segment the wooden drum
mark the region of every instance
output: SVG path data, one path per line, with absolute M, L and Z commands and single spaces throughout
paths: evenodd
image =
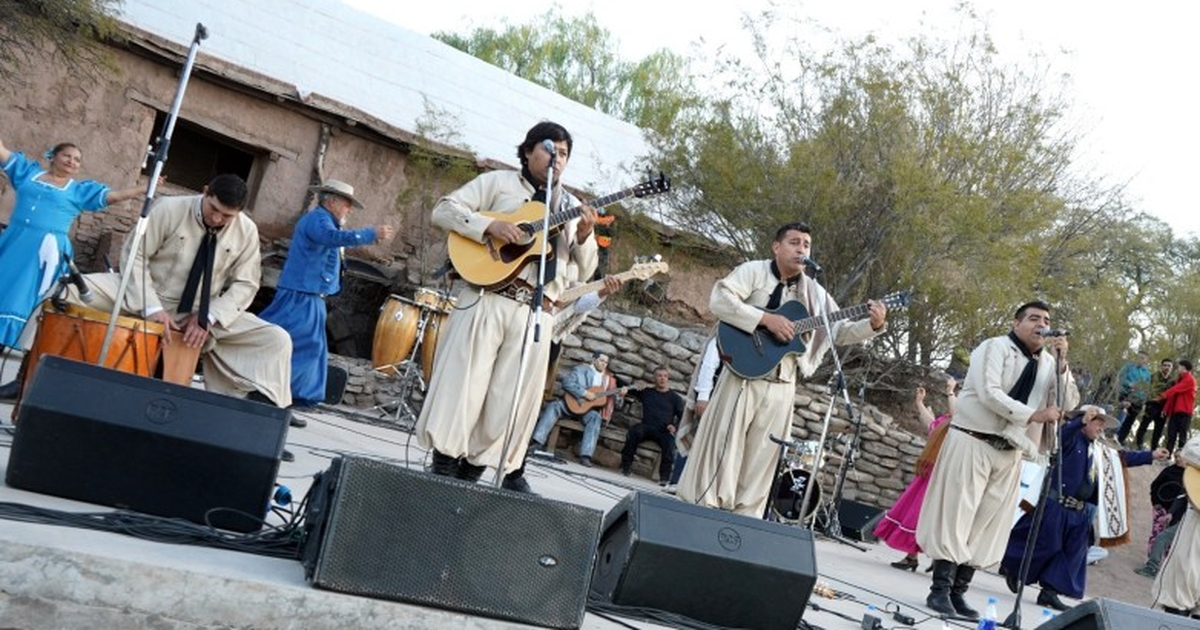
M 416 342 L 422 310 L 417 303 L 396 295 L 390 295 L 381 308 L 373 338 L 372 363 L 375 369 L 393 367 L 408 358 Z

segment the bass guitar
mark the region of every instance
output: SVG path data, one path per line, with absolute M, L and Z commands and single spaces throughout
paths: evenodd
M 786 356 L 806 352 L 803 335 L 822 326 L 824 318 L 811 316 L 799 301 L 788 301 L 773 311 L 762 309 L 766 312 L 782 315 L 790 320 L 795 326 L 796 335 L 788 342 L 782 342 L 760 325 L 750 334 L 722 321 L 718 326 L 717 337 L 719 353 L 729 369 L 743 378 L 750 379 L 762 378 L 772 372 Z M 832 312 L 828 316 L 830 323 L 846 319 L 856 319 L 869 313 L 867 303 Z M 909 302 L 909 291 L 891 293 L 880 300 L 889 310 L 907 307 Z
M 545 208 L 542 202 L 527 202 L 512 212 L 479 212 L 482 217 L 515 223 L 528 236 L 522 242 L 505 244 L 489 236 L 481 243 L 453 232 L 448 235 L 447 252 L 453 267 L 463 279 L 475 285 L 490 288 L 498 288 L 512 281 L 527 264 L 539 257 L 547 233 L 579 216 L 583 205 L 550 213 L 548 227 L 542 224 Z M 596 199 L 586 204 L 594 208 L 601 208 L 631 196 L 642 198 L 667 192 L 670 188 L 670 181 L 660 173 L 659 177 Z

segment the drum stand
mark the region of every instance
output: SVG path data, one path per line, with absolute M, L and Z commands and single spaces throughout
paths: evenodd
M 431 311 L 421 307 L 421 313 L 417 326 L 415 343 L 408 357 L 398 363 L 387 366 L 394 373 L 399 375 L 401 387 L 397 397 L 387 402 L 371 407 L 372 411 L 380 411 L 386 417 L 391 417 L 393 421 L 404 427 L 414 427 L 419 415 L 410 403 L 414 389 L 425 392 L 427 386 L 422 375 L 422 371 L 417 360 L 424 337 L 424 333 L 429 320 Z

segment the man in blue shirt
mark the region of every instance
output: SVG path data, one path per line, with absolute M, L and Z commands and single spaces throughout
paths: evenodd
M 352 209 L 364 206 L 355 198 L 352 185 L 336 180 L 327 180 L 323 185 L 314 187 L 318 205 L 302 217 L 295 227 L 287 258 L 272 303 L 259 315 L 262 319 L 278 325 L 287 331 L 293 342 L 291 384 L 293 407 L 305 408 L 315 406 L 324 400 L 327 374 L 326 307 L 323 299 L 340 291 L 342 248 L 362 246 L 390 239 L 394 233 L 392 226 L 380 225 L 353 230 L 341 229 Z M 295 416 L 294 426 L 302 426 L 306 423 Z

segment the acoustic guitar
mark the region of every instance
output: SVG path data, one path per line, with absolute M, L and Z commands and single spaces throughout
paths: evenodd
M 810 317 L 804 305 L 797 301 L 788 301 L 773 311 L 766 309 L 761 310 L 787 317 L 795 326 L 796 335 L 788 342 L 781 342 L 761 325 L 750 334 L 722 321 L 718 326 L 717 336 L 719 353 L 729 369 L 743 378 L 750 379 L 762 378 L 773 371 L 786 356 L 793 354 L 803 354 L 806 349 L 802 334 L 822 327 L 824 317 Z M 831 324 L 836 321 L 859 318 L 870 312 L 866 303 L 827 314 Z M 891 293 L 880 300 L 889 310 L 907 307 L 909 300 L 909 291 Z
M 546 209 L 542 202 L 527 202 L 511 213 L 497 212 L 480 212 L 480 216 L 515 223 L 527 236 L 522 242 L 505 244 L 489 236 L 481 243 L 451 231 L 448 236 L 447 251 L 452 266 L 462 278 L 475 285 L 490 288 L 498 288 L 512 281 L 528 263 L 539 257 L 548 231 L 552 233 L 555 229 L 580 215 L 583 205 L 550 213 L 548 227 L 541 224 Z M 667 192 L 670 188 L 670 180 L 660 173 L 659 177 L 596 199 L 586 204 L 594 208 L 601 208 L 631 196 L 642 198 Z
M 602 407 L 606 404 L 608 397 L 618 393 L 626 388 L 620 387 L 609 389 L 604 389 L 603 386 L 596 386 L 586 390 L 594 395 L 593 399 L 589 400 L 585 398 L 577 398 L 568 392 L 564 392 L 563 399 L 567 408 L 573 415 L 578 416 L 584 415 L 590 410 Z

